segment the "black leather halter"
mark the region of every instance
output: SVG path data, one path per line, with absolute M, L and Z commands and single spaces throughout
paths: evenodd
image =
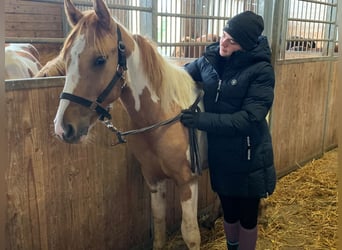
M 118 25 L 117 29 L 118 43 L 118 65 L 114 76 L 107 86 L 97 98 L 94 102 L 85 98 L 68 93 L 62 92 L 59 99 L 65 99 L 75 103 L 79 104 L 92 110 L 96 112 L 99 116 L 99 120 L 103 121 L 106 117 L 109 121 L 111 118 L 108 108 L 105 108 L 100 105 L 110 93 L 115 85 L 117 81 L 123 78 L 123 74 L 127 69 L 125 49 L 125 46 L 122 40 L 121 30 Z

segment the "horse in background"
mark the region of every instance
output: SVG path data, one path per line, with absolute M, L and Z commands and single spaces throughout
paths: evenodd
M 203 45 L 203 43 L 208 44 L 220 41 L 220 37 L 214 34 L 207 34 L 196 38 L 192 38 L 189 36 L 182 38 L 181 43 L 184 43 L 184 45 L 176 46 L 172 54 L 173 57 L 177 57 L 193 58 L 197 58 L 201 56 L 205 50 L 205 45 Z
M 35 47 L 31 44 L 25 43 L 11 43 L 9 44 L 5 44 L 5 79 L 16 79 L 29 78 L 33 77 L 38 73 L 42 66 L 39 61 L 39 53 Z
M 117 21 L 110 16 L 110 12 L 103 0 L 94 0 L 94 10 L 82 12 L 76 8 L 70 0 L 64 0 L 65 11 L 72 29 L 65 41 L 59 60 L 63 61 L 65 66 L 66 80 L 54 122 L 55 126 L 55 134 L 63 141 L 69 143 L 81 143 L 86 141 L 88 133 L 97 121 L 102 120 L 105 124 L 112 119 L 106 107 L 119 98 L 130 118 L 132 128 L 143 128 L 179 116 L 182 109 L 188 108 L 194 103 L 200 92 L 190 75 L 182 68 L 168 62 L 159 54 L 155 46 L 147 39 L 140 35 L 133 35 Z M 188 130 L 179 122 L 174 122 L 164 126 L 159 126 L 152 130 L 131 136 L 128 145 L 140 163 L 144 178 L 151 192 L 151 204 L 154 223 L 154 249 L 162 249 L 166 241 L 166 179 L 172 179 L 178 188 L 182 212 L 181 233 L 188 248 L 194 250 L 200 250 L 200 235 L 197 217 L 198 183 L 198 176 L 191 168 Z M 206 149 L 205 134 L 199 131 L 199 150 L 202 157 L 200 164 L 204 164 L 206 157 Z
M 316 42 L 313 40 L 307 39 L 297 36 L 291 36 L 289 40 L 286 43 L 286 50 L 297 51 L 307 51 L 312 50 L 316 48 Z
M 66 73 L 65 64 L 64 62 L 61 54 L 58 55 L 58 56 L 51 60 L 46 63 L 35 75 L 35 77 L 44 77 L 61 76 L 65 76 Z

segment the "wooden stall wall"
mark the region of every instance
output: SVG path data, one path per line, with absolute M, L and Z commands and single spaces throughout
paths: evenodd
M 275 99 L 272 111 L 271 126 L 274 145 L 275 161 L 278 175 L 281 176 L 288 173 L 303 163 L 314 158 L 322 155 L 325 150 L 337 146 L 337 119 L 336 94 L 337 82 L 334 73 L 336 70 L 336 61 L 330 61 L 313 61 L 293 63 L 284 63 L 276 65 L 276 78 Z
M 28 37 L 35 38 L 33 37 L 46 38 L 58 38 L 63 37 L 62 26 L 62 10 L 63 5 L 59 4 L 48 3 L 31 1 L 27 0 L 5 0 L 5 18 L 6 22 L 5 31 L 5 37 Z
M 29 40 L 32 38 L 38 38 L 42 40 L 45 38 L 51 39 L 52 38 L 64 38 L 63 29 L 63 21 L 62 21 L 64 9 L 63 8 L 63 4 L 57 3 L 50 3 L 38 2 L 27 0 L 5 0 L 5 35 L 6 39 L 16 38 L 21 38 Z M 56 56 L 61 48 L 61 43 L 34 43 L 40 54 L 40 60 L 43 65 Z
M 337 110 L 338 110 L 337 106 L 338 100 L 337 102 L 338 85 L 342 83 L 338 83 L 338 61 L 336 61 L 331 63 L 331 66 L 329 82 L 329 86 L 326 106 L 327 110 L 325 134 L 324 143 L 324 150 L 328 150 L 337 146 L 338 144 L 338 114 Z
M 71 145 L 60 142 L 53 136 L 53 121 L 64 79 L 36 79 L 7 82 L 6 100 L 8 116 L 8 147 L 10 163 L 6 172 L 7 196 L 6 249 L 15 250 L 61 249 L 66 250 L 101 249 L 130 249 L 134 247 L 151 245 L 152 231 L 149 192 L 141 174 L 140 167 L 126 145 L 110 146 L 114 139 L 111 134 L 102 124 L 97 124 L 91 141 L 86 145 Z M 171 230 L 178 229 L 180 220 L 180 207 L 174 184 L 167 185 L 171 193 L 168 197 L 169 207 L 167 213 L 168 228 Z M 200 210 L 212 205 L 214 197 L 211 191 L 207 171 L 201 178 L 199 205 Z M 116 103 L 113 114 L 115 125 L 120 128 L 127 128 L 127 117 L 120 105 Z

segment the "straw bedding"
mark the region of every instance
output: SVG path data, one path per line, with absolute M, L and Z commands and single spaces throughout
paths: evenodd
M 293 172 L 278 180 L 277 186 L 274 194 L 262 202 L 262 211 L 259 220 L 259 236 L 257 244 L 257 250 L 290 250 L 337 249 L 337 158 L 337 149 L 326 153 L 319 159 L 312 161 Z M 222 217 L 215 222 L 215 228 L 211 230 L 201 228 L 202 245 L 200 249 L 207 250 L 221 250 L 226 249 L 226 245 Z M 186 249 L 179 231 L 175 235 L 171 236 L 166 249 Z

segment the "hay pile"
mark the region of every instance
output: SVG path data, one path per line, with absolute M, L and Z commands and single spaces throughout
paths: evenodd
M 337 148 L 327 153 L 321 158 L 313 161 L 284 177 L 278 181 L 275 193 L 263 202 L 263 211 L 259 221 L 259 236 L 257 244 L 257 250 L 298 250 L 315 249 L 319 250 L 324 249 L 337 249 Z M 221 250 L 226 249 L 226 243 L 224 234 L 222 217 L 215 223 L 215 229 L 209 230 L 201 228 L 202 244 L 201 250 Z M 171 238 L 166 249 L 186 249 L 179 232 Z

